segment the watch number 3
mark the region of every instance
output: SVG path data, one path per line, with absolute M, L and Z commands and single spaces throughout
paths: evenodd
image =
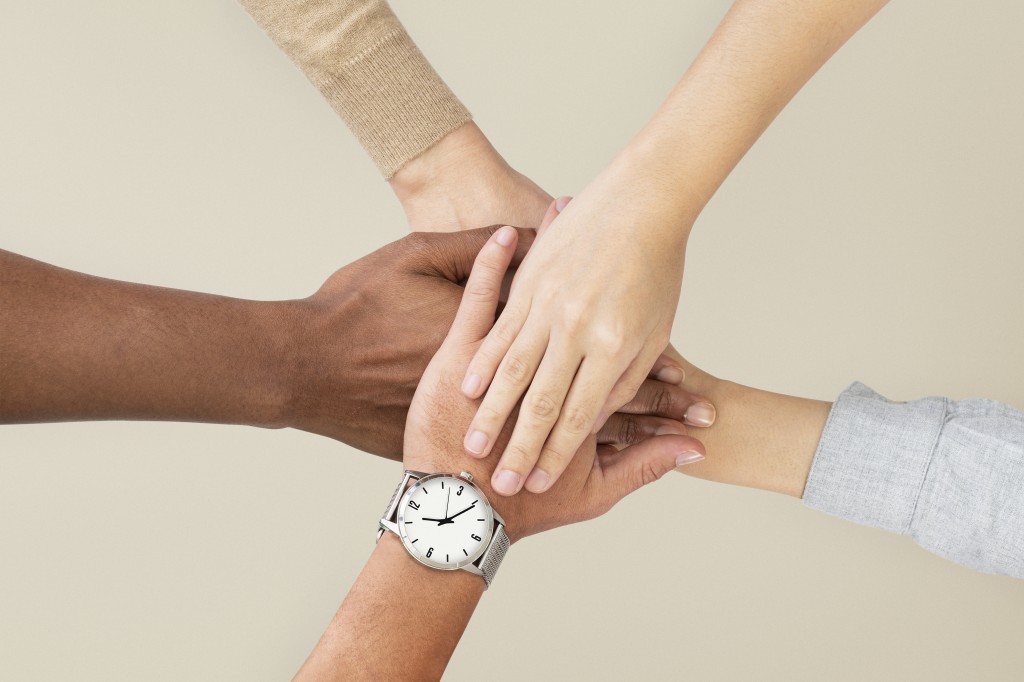
M 464 486 L 459 486 L 459 488 L 457 492 L 456 493 L 457 496 L 461 496 L 462 493 L 464 489 Z

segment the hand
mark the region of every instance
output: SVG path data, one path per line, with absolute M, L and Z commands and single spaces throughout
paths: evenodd
M 497 228 L 493 227 L 452 234 L 415 234 L 394 242 L 335 272 L 315 295 L 297 303 L 301 311 L 295 332 L 292 388 L 287 425 L 340 440 L 372 453 L 400 460 L 406 413 L 423 371 L 441 343 L 455 315 L 464 290 L 459 284 L 464 281 L 478 252 Z M 514 260 L 522 259 L 533 239 L 533 230 L 523 230 Z
M 343 441 L 359 449 L 400 460 L 406 415 L 420 377 L 450 327 L 463 293 L 462 286 L 480 249 L 497 227 L 492 227 L 451 234 L 412 234 L 336 271 L 313 297 L 294 303 L 299 313 L 283 317 L 295 339 L 289 344 L 291 372 L 285 416 L 269 426 L 287 425 Z M 700 399 L 675 385 L 653 380 L 645 383 L 636 400 L 622 409 L 599 435 L 602 443 L 628 446 L 659 432 L 683 433 L 686 407 Z M 534 237 L 534 230 L 521 230 L 514 263 L 521 261 Z M 682 373 L 668 375 L 678 385 Z
M 503 224 L 533 227 L 539 225 L 552 198 L 532 181 L 509 166 L 474 123 L 470 122 L 457 129 L 401 168 L 389 181 L 405 210 L 411 231 L 457 231 L 493 224 Z
M 470 419 L 476 404 L 455 391 L 468 364 L 492 325 L 502 278 L 515 253 L 517 233 L 509 228 L 501 228 L 481 251 L 466 286 L 466 292 L 452 328 L 441 347 L 426 369 L 410 408 L 406 429 L 404 463 L 408 469 L 430 472 L 470 471 L 507 522 L 507 532 L 512 541 L 543 530 L 598 516 L 606 511 L 625 495 L 658 478 L 674 468 L 703 458 L 703 446 L 695 439 L 685 435 L 655 436 L 619 451 L 612 447 L 598 445 L 595 436 L 588 436 L 559 480 L 544 498 L 531 495 L 520 495 L 513 498 L 495 498 L 489 482 L 495 459 L 465 462 L 459 451 L 463 425 Z M 495 451 L 500 451 L 508 437 L 508 429 L 498 435 Z
M 474 399 L 487 393 L 465 436 L 464 449 L 474 457 L 486 457 L 517 402 L 522 398 L 521 416 L 493 480 L 500 494 L 513 495 L 525 485 L 530 492 L 543 492 L 555 482 L 587 435 L 603 427 L 610 414 L 632 399 L 666 346 L 676 308 L 683 268 L 685 237 L 656 225 L 658 216 L 637 197 L 632 201 L 610 180 L 599 178 L 582 196 L 568 205 L 546 232 L 538 236 L 535 247 L 520 268 L 503 314 L 469 365 L 462 387 L 463 394 Z M 659 229 L 647 228 L 652 221 Z

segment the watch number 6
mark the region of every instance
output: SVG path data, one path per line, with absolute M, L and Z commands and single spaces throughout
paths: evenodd
M 433 548 L 431 547 L 427 550 L 426 557 L 430 558 L 431 557 L 433 552 Z

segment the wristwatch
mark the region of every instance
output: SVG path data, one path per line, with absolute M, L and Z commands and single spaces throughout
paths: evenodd
M 489 503 L 484 493 L 474 484 L 472 474 L 426 473 L 406 470 L 378 526 L 378 541 L 387 530 L 396 533 L 411 556 L 428 567 L 441 570 L 464 570 L 481 576 L 489 587 L 510 545 L 503 520 Z

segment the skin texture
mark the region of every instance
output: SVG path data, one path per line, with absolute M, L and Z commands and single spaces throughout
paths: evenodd
M 776 2 L 736 1 L 704 49 L 649 123 L 561 214 L 549 234 L 540 240 L 521 267 L 518 281 L 500 318 L 469 367 L 461 389 L 468 397 L 486 396 L 466 435 L 466 453 L 487 456 L 499 429 L 521 398 L 524 406 L 518 428 L 495 475 L 510 484 L 500 492 L 512 495 L 523 487 L 540 493 L 555 481 L 583 439 L 632 396 L 667 341 L 678 301 L 686 242 L 695 219 L 727 175 L 783 107 L 832 54 L 886 3 L 882 0 L 780 0 Z
M 797 497 L 802 496 L 815 453 L 831 407 L 831 403 L 764 391 L 717 378 L 686 361 L 675 349 L 670 347 L 665 353 L 680 363 L 686 371 L 685 388 L 703 394 L 719 406 L 720 418 L 708 428 L 701 430 L 699 436 L 707 449 L 708 457 L 703 461 L 678 469 L 683 473 L 707 480 L 761 489 Z
M 539 226 L 553 198 L 528 178 L 514 170 L 500 155 L 475 123 L 470 122 L 457 129 L 401 168 L 388 182 L 405 210 L 411 231 L 459 231 L 491 224 Z
M 466 466 L 458 447 L 462 434 L 461 426 L 477 405 L 452 389 L 460 380 L 470 358 L 493 323 L 501 281 L 515 248 L 515 232 L 506 227 L 481 251 L 452 330 L 426 370 L 410 409 L 405 441 L 405 468 L 431 472 L 471 471 L 494 506 L 507 522 L 507 531 L 513 543 L 530 534 L 602 515 L 624 496 L 664 475 L 680 462 L 699 458 L 703 450 L 699 442 L 688 436 L 659 436 L 622 450 L 597 445 L 594 436 L 588 438 L 557 485 L 544 498 L 530 494 L 509 498 L 497 497 L 487 481 L 496 460 L 477 460 Z M 422 566 L 409 556 L 393 533 L 384 534 L 323 636 L 295 678 L 301 680 L 439 679 L 483 592 L 483 579 L 463 571 L 441 572 Z M 390 655 L 393 642 L 402 642 L 402 655 Z
M 399 460 L 407 411 L 420 377 L 453 321 L 473 259 L 496 227 L 453 234 L 417 234 L 395 242 L 337 271 L 309 298 L 293 301 L 259 302 L 115 281 L 72 272 L 2 250 L 0 259 L 0 424 L 113 419 L 188 421 L 241 424 L 272 428 L 295 427 L 342 441 L 369 452 Z M 601 435 L 602 441 L 626 446 L 663 428 L 682 434 L 686 408 L 699 399 L 672 385 L 650 380 L 632 404 Z M 533 230 L 523 230 L 516 262 L 522 259 L 533 238 Z M 640 403 L 662 405 L 656 413 L 638 415 Z M 667 391 L 673 396 L 656 404 L 649 399 Z

